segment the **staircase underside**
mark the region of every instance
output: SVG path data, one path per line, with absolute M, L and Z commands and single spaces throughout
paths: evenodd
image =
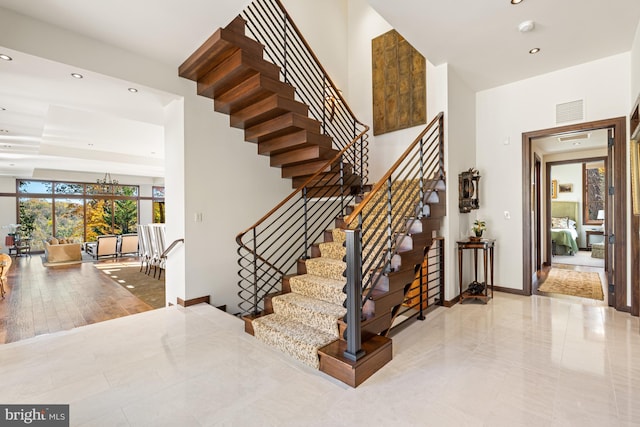
M 280 67 L 263 59 L 264 46 L 245 35 L 245 21 L 239 16 L 231 24 L 218 30 L 179 67 L 179 75 L 197 82 L 198 95 L 213 98 L 215 111 L 230 115 L 230 126 L 243 129 L 245 140 L 257 144 L 258 154 L 271 156 L 270 166 L 281 168 L 282 178 L 293 178 L 292 187 L 296 188 L 339 153 L 333 146 L 331 137 L 321 133 L 321 122 L 308 116 L 308 106 L 295 99 L 295 87 L 280 80 Z M 327 195 L 323 188 L 330 185 L 320 178 L 313 186 L 314 190 L 310 197 L 317 197 Z M 354 179 L 349 168 L 344 179 L 352 187 L 360 184 L 359 177 Z M 325 173 L 331 173 L 332 169 L 327 169 Z

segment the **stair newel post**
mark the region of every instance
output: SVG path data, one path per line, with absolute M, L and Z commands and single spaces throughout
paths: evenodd
M 444 123 L 443 122 L 443 115 L 444 114 L 440 113 L 438 121 L 438 126 L 439 148 L 439 161 L 440 177 L 443 177 L 445 168 L 444 165 L 444 138 L 443 127 Z
M 339 160 L 340 164 L 340 213 L 344 213 L 345 204 L 344 203 L 344 163 L 343 158 L 341 155 Z
M 347 349 L 344 353 L 344 357 L 352 361 L 356 361 L 365 355 L 365 351 L 361 349 L 361 327 L 362 305 L 362 272 L 361 229 L 345 229 L 346 237 L 346 283 L 345 287 L 347 296 L 345 304 L 347 311 L 345 318 L 347 325 L 346 333 Z
M 421 137 L 419 147 L 419 173 L 420 177 L 419 186 L 419 208 L 418 219 L 422 218 L 423 215 L 424 205 L 424 157 L 423 159 L 424 153 L 424 138 Z
M 302 258 L 307 260 L 308 256 L 308 250 L 309 246 L 308 241 L 308 208 L 307 187 L 305 186 L 302 191 L 303 191 L 303 204 L 304 226 L 304 247 L 303 251 L 304 251 Z
M 389 259 L 389 262 L 387 270 L 389 273 L 392 269 L 391 261 L 393 257 L 392 232 L 392 179 L 390 176 L 387 181 L 387 225 L 387 251 Z
M 257 234 L 256 228 L 253 228 L 253 289 L 253 314 L 259 314 L 258 305 L 258 282 L 257 284 L 258 276 L 258 269 L 257 246 Z
M 419 303 L 420 305 L 419 314 L 417 318 L 419 320 L 424 320 L 426 319 L 424 315 L 423 310 L 424 294 L 423 296 L 424 288 L 424 269 L 423 267 L 426 256 L 423 258 L 423 262 L 419 265 L 420 272 L 419 277 L 419 290 L 420 294 Z

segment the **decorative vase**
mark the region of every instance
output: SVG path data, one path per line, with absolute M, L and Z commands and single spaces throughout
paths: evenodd
M 473 241 L 479 241 L 483 238 L 482 237 L 483 232 L 481 231 L 476 231 L 475 234 L 475 236 L 470 236 L 470 240 Z

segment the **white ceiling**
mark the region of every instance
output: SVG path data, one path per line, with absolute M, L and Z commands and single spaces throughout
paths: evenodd
M 448 63 L 470 87 L 477 91 L 497 86 L 628 51 L 631 47 L 640 17 L 640 0 L 523 0 L 520 4 L 512 5 L 509 0 L 459 0 L 455 1 L 411 0 L 394 1 L 382 0 L 369 0 L 370 4 L 399 32 L 434 65 Z M 526 33 L 518 32 L 518 25 L 525 20 L 532 20 L 536 23 L 534 31 Z M 542 50 L 536 55 L 528 54 L 529 50 L 536 47 Z
M 584 151 L 605 148 L 607 145 L 607 137 L 608 131 L 605 129 L 583 132 L 577 132 L 570 134 L 565 134 L 561 136 L 554 136 L 539 138 L 534 140 L 536 151 L 542 154 L 557 154 L 569 152 Z
M 0 132 L 0 175 L 30 175 L 34 169 L 55 169 L 161 177 L 164 173 L 162 130 L 162 108 L 172 99 L 171 95 L 145 88 L 134 95 L 127 91 L 130 83 L 9 50 L 2 47 L 0 42 L 0 51 L 14 57 L 14 62 L 0 61 L 0 108 L 0 128 L 10 132 Z M 400 3 L 386 0 L 368 0 L 389 22 L 434 64 L 448 63 L 472 89 L 481 90 L 630 50 L 640 15 L 640 0 L 525 0 L 515 7 L 506 0 L 459 0 L 455 2 L 427 0 L 404 0 Z M 102 2 L 79 0 L 0 0 L 0 8 L 5 8 L 156 60 L 177 67 L 218 27 L 229 21 L 249 1 L 245 0 L 189 0 L 188 4 L 173 0 L 155 0 L 151 6 L 148 2 L 125 0 Z M 523 35 L 517 31 L 518 23 L 530 19 L 536 21 L 536 30 Z M 81 80 L 70 78 L 72 71 L 85 75 Z M 536 55 L 527 54 L 533 46 L 543 49 Z

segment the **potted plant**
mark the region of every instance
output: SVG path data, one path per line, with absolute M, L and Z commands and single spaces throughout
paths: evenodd
M 474 236 L 472 236 L 472 240 L 478 240 L 482 237 L 483 233 L 486 229 L 486 222 L 482 220 L 475 220 L 472 229 L 471 229 L 474 234 Z

